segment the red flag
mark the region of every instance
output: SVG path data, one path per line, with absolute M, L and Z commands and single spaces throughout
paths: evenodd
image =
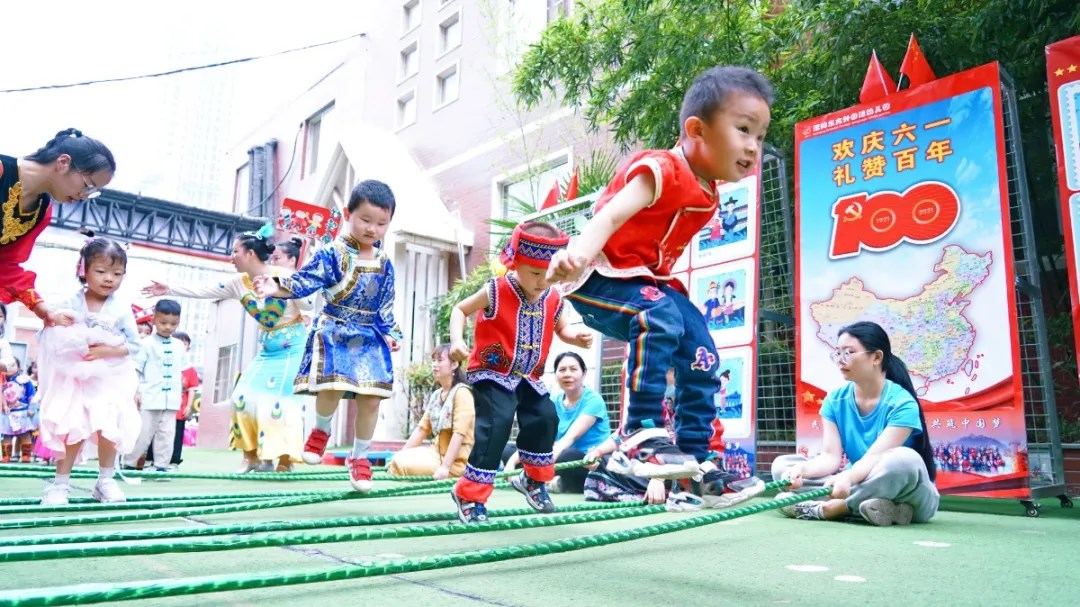
M 909 42 L 900 70 L 900 74 L 907 77 L 910 89 L 932 81 L 936 79 L 935 75 L 919 46 L 914 34 L 911 34 Z
M 565 195 L 565 200 L 572 200 L 578 197 L 578 187 L 579 181 L 578 168 L 575 168 L 566 190 Z
M 896 90 L 896 85 L 882 65 L 876 55 L 876 51 L 872 51 L 872 55 L 860 94 L 860 103 L 866 104 L 879 100 L 885 97 Z
M 557 178 L 551 189 L 538 210 L 545 210 L 558 204 L 559 200 L 560 190 Z

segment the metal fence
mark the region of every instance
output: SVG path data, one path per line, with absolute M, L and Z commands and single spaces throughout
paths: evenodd
M 1028 448 L 1028 455 L 1032 500 L 1023 500 L 1029 515 L 1038 515 L 1038 497 L 1058 496 L 1063 504 L 1069 504 L 1064 485 L 1064 472 L 1047 332 L 1031 206 L 1020 133 L 1016 91 L 1012 79 L 1002 70 L 1002 85 L 1001 89 L 1005 135 L 1005 154 L 1016 288 L 1016 307 Z

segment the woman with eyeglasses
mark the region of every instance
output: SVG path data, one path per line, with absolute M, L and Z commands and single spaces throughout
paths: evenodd
M 60 132 L 36 152 L 21 159 L 0 154 L 0 251 L 0 303 L 8 304 L 19 301 L 43 320 L 46 325 L 69 325 L 74 321 L 70 316 L 51 309 L 42 299 L 35 289 L 36 274 L 21 267 L 28 260 L 34 243 L 49 223 L 53 212 L 52 203 L 63 204 L 95 197 L 112 179 L 116 169 L 116 163 L 110 150 L 101 142 L 85 136 L 76 129 L 70 128 Z
M 892 351 L 889 338 L 883 328 L 872 322 L 858 322 L 839 330 L 837 349 L 831 355 L 847 383 L 827 394 L 820 410 L 823 429 L 822 453 L 811 459 L 798 455 L 781 455 L 772 464 L 773 479 L 788 479 L 795 491 L 804 486 L 832 487 L 831 498 L 823 501 L 806 501 L 781 509 L 783 515 L 804 520 L 843 520 L 855 515 L 876 526 L 928 522 L 937 511 L 940 497 L 934 483 L 936 472 L 925 418 L 906 366 Z M 849 463 L 841 469 L 845 454 Z

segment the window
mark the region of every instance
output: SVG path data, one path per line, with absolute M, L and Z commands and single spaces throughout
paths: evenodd
M 501 206 L 501 217 L 509 219 L 515 219 L 539 209 L 555 183 L 562 183 L 570 173 L 570 164 L 567 157 L 564 155 L 542 165 L 535 170 L 518 174 L 501 182 L 498 187 Z
M 569 12 L 569 0 L 547 0 L 547 20 L 549 23 L 563 17 L 567 16 Z
M 236 367 L 236 359 L 239 348 L 237 344 L 232 344 L 219 348 L 217 361 L 214 392 L 213 397 L 211 402 L 221 402 L 227 400 L 230 396 L 232 389 Z
M 400 53 L 400 59 L 399 82 L 415 75 L 419 72 L 419 57 L 418 42 L 414 41 L 406 47 Z
M 233 213 L 245 213 L 249 210 L 250 204 L 249 196 L 250 190 L 250 163 L 246 163 L 236 171 L 234 187 L 234 194 Z
M 412 124 L 416 121 L 416 94 L 414 89 L 401 97 L 397 101 L 396 123 L 398 129 L 403 128 Z
M 439 27 L 439 51 L 440 55 L 460 46 L 462 39 L 461 12 L 458 11 L 442 22 Z
M 408 0 L 403 4 L 402 11 L 402 19 L 403 33 L 411 32 L 419 26 L 421 19 L 421 8 L 420 4 L 421 0 Z
M 458 64 L 457 64 L 445 70 L 436 76 L 436 110 L 458 99 L 460 86 L 460 77 Z
M 314 174 L 318 167 L 320 152 L 326 130 L 327 119 L 334 107 L 333 101 L 307 120 L 305 126 L 305 136 L 303 174 L 308 175 Z

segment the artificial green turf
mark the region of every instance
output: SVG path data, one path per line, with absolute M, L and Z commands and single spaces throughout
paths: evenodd
M 794 521 L 769 512 L 692 530 L 556 555 L 372 579 L 177 597 L 140 602 L 145 605 L 248 605 L 293 607 L 341 601 L 375 605 L 501 605 L 542 606 L 603 604 L 814 605 L 861 605 L 899 602 L 920 605 L 1074 604 L 1080 580 L 1074 564 L 1080 541 L 1075 511 L 1065 511 L 1046 498 L 1043 518 L 1027 518 L 1016 501 L 989 502 L 947 498 L 949 508 L 984 508 L 984 512 L 943 511 L 928 525 L 882 528 L 851 524 Z M 0 600 L 6 589 L 54 586 L 103 581 L 118 582 L 217 574 L 313 571 L 357 561 L 376 561 L 538 542 L 640 526 L 692 515 L 665 514 L 614 521 L 527 530 L 207 553 L 189 553 L 4 564 L 0 584 Z M 223 523 L 450 510 L 451 502 L 446 495 L 362 500 L 200 517 L 200 522 Z M 348 488 L 345 482 L 263 482 L 178 479 L 124 487 L 128 495 L 165 495 Z M 183 519 L 132 523 L 0 531 L 4 534 L 63 533 L 200 524 Z M 235 453 L 187 450 L 184 471 L 231 471 L 239 460 Z M 41 480 L 0 478 L 0 498 L 40 495 Z M 494 508 L 520 508 L 524 501 L 513 491 L 496 491 L 490 505 Z M 557 504 L 581 503 L 581 496 L 554 495 Z M 823 572 L 801 572 L 788 566 L 826 566 Z M 866 580 L 849 582 L 834 579 L 846 575 Z M 74 482 L 89 491 L 93 480 Z M 915 544 L 926 541 L 949 545 L 930 547 Z

